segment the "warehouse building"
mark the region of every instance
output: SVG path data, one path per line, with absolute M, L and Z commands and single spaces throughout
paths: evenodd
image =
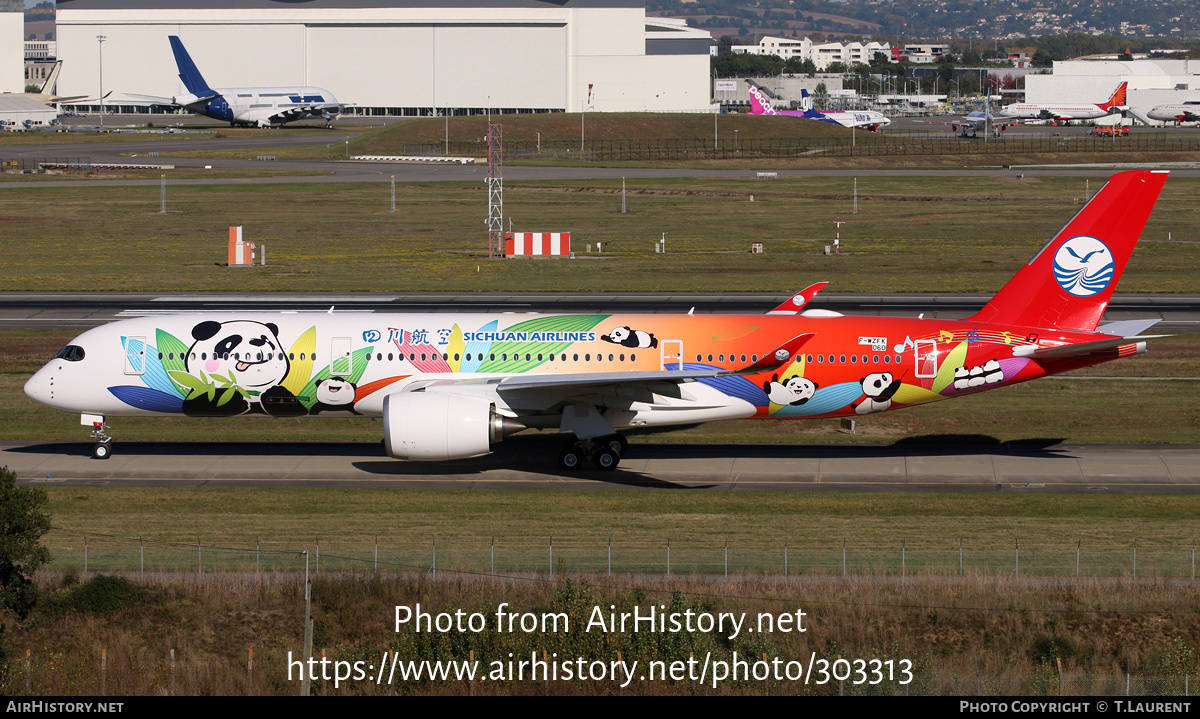
M 7 48 L 6 52 L 0 53 L 0 93 L 23 93 L 25 88 L 24 75 L 23 43 L 24 39 L 24 23 L 23 4 L 21 0 L 0 0 L 0 48 Z
M 96 96 L 101 85 L 114 94 L 105 101 L 122 109 L 139 103 L 132 95 L 173 96 L 183 93 L 167 37 L 178 34 L 211 87 L 302 85 L 326 88 L 358 114 L 393 115 L 500 112 L 623 111 L 710 111 L 709 33 L 687 27 L 682 21 L 647 17 L 643 0 L 246 0 L 58 0 L 57 7 L 58 54 L 64 65 L 58 85 L 60 94 Z

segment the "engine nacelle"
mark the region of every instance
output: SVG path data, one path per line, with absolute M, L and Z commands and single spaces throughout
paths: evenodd
M 499 441 L 509 434 L 524 428 L 521 424 L 497 414 L 491 402 L 485 398 L 439 392 L 402 392 L 385 396 L 382 407 L 386 453 L 393 458 L 417 461 L 436 461 L 474 457 L 489 453 L 491 444 Z

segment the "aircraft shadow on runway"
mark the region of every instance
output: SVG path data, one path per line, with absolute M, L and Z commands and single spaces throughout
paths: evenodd
M 400 461 L 387 457 L 381 442 L 121 442 L 118 456 L 170 457 L 174 456 L 225 457 L 345 457 L 356 470 L 380 477 L 405 478 L 434 478 L 455 475 L 479 475 L 502 470 L 624 486 L 669 489 L 710 489 L 717 484 L 681 484 L 652 477 L 624 467 L 605 472 L 586 465 L 578 471 L 563 470 L 556 461 L 563 438 L 555 436 L 529 436 L 495 445 L 493 454 L 477 458 L 428 463 Z M 1031 438 L 1004 442 L 986 435 L 925 435 L 901 439 L 889 445 L 701 444 L 632 444 L 625 458 L 629 465 L 639 460 L 772 459 L 835 459 L 1001 455 L 1034 458 L 1068 458 L 1072 456 L 1060 438 Z M 11 453 L 89 457 L 92 444 L 76 442 L 50 442 L 7 448 Z

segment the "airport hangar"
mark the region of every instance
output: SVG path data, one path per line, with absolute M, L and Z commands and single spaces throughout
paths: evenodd
M 179 35 L 207 82 L 214 87 L 302 85 L 328 89 L 355 114 L 414 116 L 500 112 L 560 112 L 599 111 L 710 112 L 709 32 L 688 28 L 680 21 L 647 17 L 642 0 L 256 0 L 58 0 L 57 9 L 58 56 L 64 63 L 58 85 L 59 94 L 95 97 L 102 83 L 113 111 L 148 112 L 148 106 L 127 95 L 177 96 L 184 93 L 167 38 Z M 66 109 L 98 111 L 98 105 Z

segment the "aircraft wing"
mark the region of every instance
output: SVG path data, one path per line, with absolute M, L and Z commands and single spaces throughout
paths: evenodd
M 927 124 L 932 124 L 951 125 L 956 131 L 959 126 L 972 126 L 975 124 L 972 120 L 965 120 L 953 121 L 943 121 L 921 120 L 916 120 L 915 122 Z
M 1024 124 L 1027 120 L 1023 119 L 1016 119 L 1014 120 L 999 122 L 993 121 L 989 123 L 989 126 L 995 128 L 1007 128 L 1005 127 Z
M 674 383 L 687 382 L 703 379 L 762 373 L 772 371 L 791 363 L 795 354 L 816 333 L 806 333 L 793 338 L 756 362 L 737 369 L 627 372 L 584 373 L 533 375 L 512 375 L 497 379 L 484 377 L 464 380 L 432 380 L 426 385 L 418 382 L 408 386 L 412 390 L 431 385 L 484 386 L 502 393 L 526 390 L 549 390 L 571 395 L 575 390 L 586 389 L 592 390 L 655 383 Z
M 282 111 L 274 114 L 270 116 L 269 120 L 274 123 L 286 122 L 295 120 L 310 115 L 322 115 L 329 112 L 334 112 L 340 114 L 342 109 L 347 106 L 340 103 L 333 104 L 325 103 L 315 103 L 313 104 L 300 106 Z
M 178 104 L 174 102 L 173 98 L 167 97 L 156 96 L 136 94 L 125 94 L 126 97 L 143 102 L 148 102 L 157 105 L 167 107 L 178 107 Z

